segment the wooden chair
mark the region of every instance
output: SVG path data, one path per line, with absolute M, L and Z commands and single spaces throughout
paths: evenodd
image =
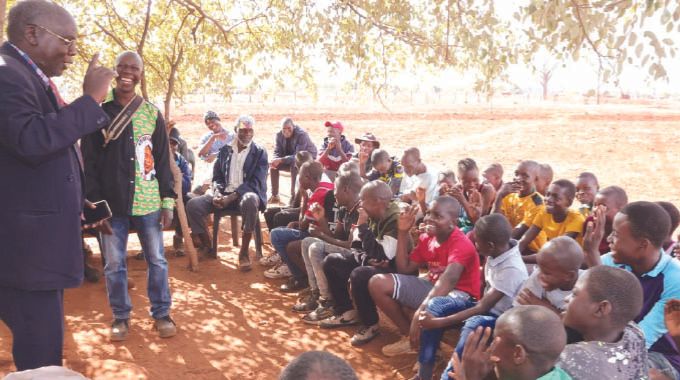
M 219 228 L 219 224 L 222 217 L 230 216 L 232 241 L 234 247 L 239 247 L 239 240 L 238 217 L 242 216 L 239 210 L 234 210 L 226 209 L 224 210 L 218 210 L 213 213 L 213 249 L 217 250 L 218 244 Z M 256 254 L 256 259 L 263 257 L 262 250 L 262 236 L 261 225 L 258 211 L 257 219 L 254 231 Z

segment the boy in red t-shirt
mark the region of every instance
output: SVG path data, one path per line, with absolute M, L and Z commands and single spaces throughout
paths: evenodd
M 411 206 L 401 213 L 398 224 L 398 232 L 396 260 L 397 274 L 379 274 L 372 277 L 369 286 L 370 293 L 378 308 L 384 312 L 397 326 L 403 337 L 396 343 L 383 347 L 382 352 L 388 357 L 410 352 L 412 344 L 416 349 L 421 331 L 418 319 L 419 312 L 427 306 L 424 301 L 431 295 L 439 296 L 443 287 L 455 289 L 449 295 L 455 307 L 461 310 L 474 306 L 475 302 L 480 296 L 480 266 L 479 257 L 473 244 L 456 226 L 460 211 L 460 203 L 450 196 L 442 196 L 435 200 L 424 219 L 425 233 L 421 234 L 417 247 L 409 255 L 407 246 L 408 238 L 418 212 L 418 205 Z M 417 270 L 422 267 L 428 267 L 428 278 L 416 277 Z M 411 317 L 404 313 L 402 307 L 416 309 L 416 313 Z M 450 282 L 444 285 L 439 280 L 441 275 Z

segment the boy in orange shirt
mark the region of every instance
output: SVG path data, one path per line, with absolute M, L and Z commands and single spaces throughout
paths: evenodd
M 519 242 L 520 250 L 524 255 L 524 259 L 525 263 L 536 263 L 536 255 L 528 250 L 529 244 L 537 236 L 542 232 L 545 233 L 547 240 L 564 235 L 571 237 L 581 244 L 583 237 L 583 224 L 585 220 L 584 216 L 577 211 L 570 209 L 574 199 L 576 191 L 575 185 L 569 180 L 561 179 L 552 183 L 548 188 L 545 199 L 545 209 L 538 213 L 534 219 L 532 225 Z

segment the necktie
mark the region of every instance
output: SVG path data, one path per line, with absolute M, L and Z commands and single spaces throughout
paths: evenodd
M 67 104 L 63 99 L 60 94 L 56 85 L 51 79 L 49 85 L 48 93 L 52 95 L 56 101 L 58 108 L 61 108 L 67 105 Z M 81 169 L 82 170 L 84 169 L 82 155 L 79 145 L 76 142 L 73 146 L 76 155 Z

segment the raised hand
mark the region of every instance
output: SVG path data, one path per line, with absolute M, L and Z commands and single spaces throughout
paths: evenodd
M 113 70 L 104 67 L 99 64 L 99 53 L 95 53 L 89 63 L 83 82 L 83 94 L 91 96 L 97 103 L 102 103 L 105 99 L 109 90 L 112 79 L 117 75 Z
M 462 380 L 483 379 L 492 371 L 492 352 L 500 340 L 498 337 L 492 342 L 491 346 L 486 347 L 491 337 L 492 332 L 489 327 L 483 328 L 480 326 L 468 336 L 463 351 L 462 358 L 459 358 L 455 351 L 451 361 L 455 372 L 449 372 L 448 375 L 457 380 Z
M 398 230 L 404 232 L 408 232 L 414 226 L 419 209 L 417 205 L 412 205 L 401 211 L 398 220 Z
M 588 222 L 586 226 L 586 230 L 584 234 L 583 245 L 585 252 L 599 252 L 599 246 L 605 234 L 606 214 L 606 206 L 602 205 L 596 207 L 593 214 L 593 221 Z
M 421 187 L 418 187 L 415 192 L 416 201 L 419 203 L 424 203 L 426 200 L 426 189 Z

